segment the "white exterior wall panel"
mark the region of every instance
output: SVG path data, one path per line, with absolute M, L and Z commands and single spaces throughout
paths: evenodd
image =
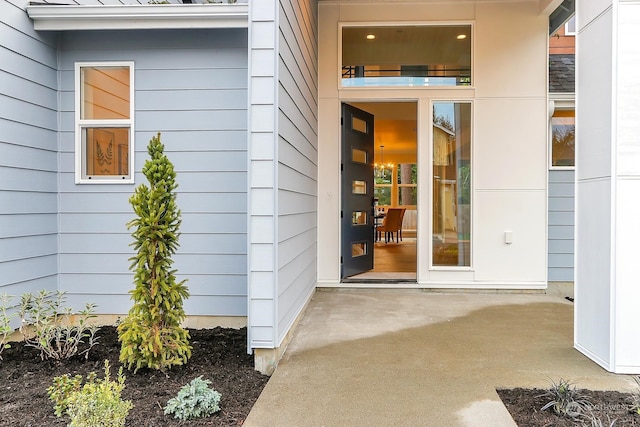
M 16 296 L 26 292 L 36 292 L 42 289 L 56 290 L 58 277 L 57 256 L 57 136 L 57 84 L 56 35 L 43 35 L 36 33 L 25 11 L 26 2 L 15 0 L 0 0 L 0 14 L 2 22 L 0 26 L 0 292 Z
M 640 321 L 640 313 L 635 304 L 640 296 L 638 289 L 637 242 L 640 237 L 640 228 L 637 223 L 638 200 L 637 195 L 640 190 L 640 177 L 637 112 L 640 107 L 640 88 L 631 81 L 640 63 L 640 49 L 637 45 L 637 23 L 640 18 L 640 4 L 636 1 L 578 3 L 578 22 L 577 137 L 580 142 L 577 159 L 576 284 L 575 347 L 608 370 L 618 373 L 640 373 L 640 346 L 634 332 L 635 327 Z
M 610 102 L 613 88 L 611 83 L 612 73 L 612 33 L 613 17 L 611 8 L 600 10 L 601 14 L 594 14 L 588 5 L 578 4 L 579 33 L 576 45 L 577 72 L 576 85 L 577 100 L 576 113 L 576 139 L 581 141 L 576 153 L 577 170 L 576 211 L 575 329 L 574 338 L 576 347 L 603 366 L 610 368 L 611 310 L 612 249 L 610 245 L 612 238 L 612 209 L 611 176 L 612 106 Z M 588 82 L 603 82 L 603 84 L 592 84 Z
M 177 203 L 182 212 L 180 247 L 174 259 L 179 279 L 187 279 L 191 297 L 184 303 L 188 315 L 244 316 L 247 312 L 246 267 L 247 252 L 246 241 L 247 178 L 246 165 L 247 79 L 246 30 L 196 30 L 179 32 L 159 31 L 102 33 L 98 32 L 66 32 L 61 39 L 61 75 L 60 234 L 60 289 L 67 291 L 74 302 L 98 302 L 98 312 L 115 314 L 126 313 L 131 305 L 128 292 L 133 287 L 128 258 L 134 254 L 128 244 L 133 240 L 125 225 L 134 217 L 128 200 L 137 185 L 148 182 L 140 171 L 148 157 L 146 150 L 149 139 L 160 131 L 166 154 L 176 167 L 178 188 Z M 110 61 L 133 60 L 135 64 L 135 185 L 74 184 L 74 119 L 73 66 L 76 61 Z

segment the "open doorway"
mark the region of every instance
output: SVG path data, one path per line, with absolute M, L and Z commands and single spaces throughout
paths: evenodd
M 352 102 L 348 104 L 372 115 L 374 119 L 373 146 L 373 162 L 370 172 L 373 176 L 373 192 L 374 202 L 372 219 L 374 236 L 372 248 L 373 256 L 373 268 L 343 278 L 343 282 L 417 282 L 417 233 L 418 211 L 417 197 L 418 193 L 417 118 L 417 102 Z M 401 214 L 398 229 L 393 224 L 394 218 Z M 344 162 L 344 168 L 349 168 L 349 162 Z

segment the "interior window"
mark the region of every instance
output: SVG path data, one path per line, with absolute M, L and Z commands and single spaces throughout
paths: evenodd
M 406 163 L 406 164 L 397 164 L 398 205 L 402 206 L 417 206 L 417 165 L 415 164 Z
M 471 24 L 458 25 L 392 26 L 342 26 L 342 58 L 341 71 L 343 87 L 398 86 L 426 87 L 431 86 L 460 86 L 471 85 Z
M 131 182 L 132 178 L 131 172 L 133 151 L 132 142 L 132 102 L 133 94 L 131 81 L 132 64 L 77 64 L 76 70 L 77 86 L 76 94 L 80 108 L 76 115 L 77 123 L 76 177 L 78 182 Z
M 432 262 L 434 266 L 470 266 L 471 242 L 471 181 L 472 173 L 471 150 L 471 104 L 463 102 L 434 102 L 432 135 L 433 181 L 433 210 L 432 239 L 433 243 Z

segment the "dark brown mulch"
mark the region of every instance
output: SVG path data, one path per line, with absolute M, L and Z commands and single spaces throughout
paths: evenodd
M 574 418 L 560 416 L 555 414 L 551 408 L 542 411 L 541 408 L 551 399 L 543 396 L 544 390 L 515 388 L 516 389 L 499 389 L 497 392 L 511 415 L 519 427 L 534 427 L 541 426 L 550 427 L 597 426 L 601 424 L 592 424 L 591 415 L 602 422 L 602 426 L 609 427 L 615 419 L 615 427 L 630 426 L 640 426 L 640 415 L 630 412 L 631 395 L 614 391 L 602 391 L 580 390 L 581 394 L 590 404 L 590 408 L 584 415 Z
M 136 374 L 123 369 L 126 377 L 123 399 L 131 400 L 134 405 L 127 418 L 126 426 L 235 426 L 242 425 L 248 413 L 269 379 L 253 369 L 253 357 L 246 352 L 247 335 L 246 328 L 240 329 L 213 328 L 215 329 L 190 330 L 192 350 L 192 357 L 185 366 L 176 366 L 166 373 L 141 368 Z M 66 374 L 86 376 L 92 370 L 101 378 L 104 372 L 104 359 L 110 359 L 112 378 L 121 365 L 118 360 L 120 348 L 114 327 L 101 327 L 99 334 L 99 344 L 92 349 L 87 361 L 82 356 L 59 362 L 47 360 L 41 361 L 38 350 L 20 343 L 12 343 L 12 347 L 3 351 L 0 363 L 0 426 L 66 426 L 69 421 L 68 417 L 56 417 L 46 391 L 55 376 Z M 163 409 L 169 399 L 175 396 L 181 388 L 195 378 L 201 376 L 212 381 L 210 386 L 222 394 L 221 411 L 212 416 L 181 423 L 171 415 L 164 416 Z

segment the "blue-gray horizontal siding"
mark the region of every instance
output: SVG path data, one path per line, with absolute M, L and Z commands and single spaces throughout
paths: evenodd
M 0 293 L 18 296 L 25 292 L 36 292 L 42 289 L 53 290 L 57 288 L 57 124 L 57 73 L 56 38 L 53 34 L 43 35 L 34 32 L 33 26 L 24 9 L 26 2 L 11 0 L 0 0 Z
M 177 203 L 182 212 L 180 246 L 174 258 L 179 280 L 186 279 L 191 296 L 184 304 L 188 315 L 246 315 L 247 301 L 246 259 L 247 255 L 247 30 L 181 30 L 177 31 L 67 32 L 61 37 L 60 78 L 61 85 L 60 142 L 60 288 L 68 292 L 71 303 L 96 302 L 101 313 L 126 313 L 131 305 L 128 292 L 132 287 L 132 274 L 129 270 L 132 238 L 125 225 L 134 217 L 128 200 L 137 185 L 147 182 L 141 170 L 148 157 L 146 149 L 149 140 L 159 131 L 167 154 L 177 171 Z M 127 185 L 74 184 L 74 63 L 87 61 L 135 61 L 135 184 Z
M 278 275 L 277 334 L 280 342 L 304 306 L 317 282 L 317 147 L 318 104 L 317 95 L 317 3 L 313 0 L 296 1 L 282 0 L 279 9 L 279 33 L 278 140 Z
M 549 177 L 548 250 L 548 281 L 574 281 L 574 242 L 575 210 L 574 206 L 575 196 L 575 172 L 571 170 L 549 170 Z

